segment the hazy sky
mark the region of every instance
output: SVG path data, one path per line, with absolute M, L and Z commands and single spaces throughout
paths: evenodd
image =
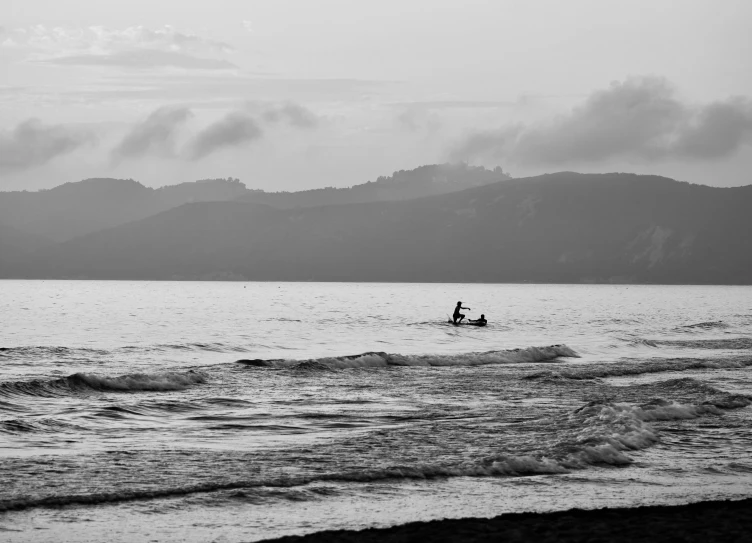
M 240 177 L 250 188 L 293 190 L 323 186 L 347 186 L 422 164 L 458 160 L 504 168 L 515 176 L 563 170 L 656 173 L 688 181 L 717 185 L 752 184 L 752 3 L 748 0 L 522 0 L 383 0 L 368 2 L 329 0 L 214 0 L 210 2 L 65 0 L 6 0 L 0 25 L 0 190 L 39 189 L 89 177 L 131 177 L 153 187 L 209 177 Z

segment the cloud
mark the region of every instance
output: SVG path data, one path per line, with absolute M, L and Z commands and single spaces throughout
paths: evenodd
M 417 132 L 421 131 L 434 132 L 438 130 L 442 127 L 442 121 L 439 115 L 437 115 L 433 109 L 421 105 L 407 104 L 404 108 L 395 118 L 397 125 L 401 128 L 411 132 Z
M 468 160 L 485 157 L 501 157 L 518 164 L 551 165 L 598 162 L 614 159 L 653 161 L 672 159 L 710 160 L 724 158 L 736 152 L 741 146 L 752 143 L 752 102 L 745 98 L 734 98 L 702 105 L 685 104 L 677 98 L 675 90 L 664 78 L 645 77 L 612 83 L 609 88 L 592 93 L 581 106 L 575 108 L 569 113 L 545 123 L 534 125 L 513 125 L 494 130 L 470 134 L 452 149 L 450 155 L 453 160 Z
M 187 155 L 193 160 L 198 160 L 225 148 L 236 147 L 259 139 L 264 135 L 256 120 L 243 112 L 231 112 L 221 119 L 210 125 L 196 135 L 187 148 Z
M 56 157 L 72 152 L 83 145 L 94 141 L 93 135 L 89 132 L 77 128 L 61 125 L 45 125 L 36 119 L 29 119 L 16 126 L 13 130 L 0 132 L 0 171 L 21 170 L 45 164 Z
M 106 54 L 73 55 L 48 59 L 43 62 L 49 64 L 87 66 L 107 66 L 137 68 L 175 67 L 186 69 L 221 70 L 236 69 L 235 65 L 226 60 L 197 57 L 178 52 L 139 50 L 133 50 Z
M 232 46 L 224 42 L 205 38 L 194 34 L 181 32 L 168 25 L 153 30 L 143 26 L 133 26 L 118 30 L 100 26 L 78 27 L 48 27 L 42 24 L 7 30 L 1 35 L 11 38 L 16 45 L 52 52 L 69 53 L 75 51 L 86 51 L 96 55 L 137 48 L 195 54 L 224 54 L 234 52 Z
M 681 154 L 700 159 L 713 159 L 728 156 L 737 150 L 743 145 L 752 145 L 752 102 L 748 99 L 736 97 L 722 102 L 713 103 L 702 108 L 698 113 L 690 126 L 685 130 L 680 139 L 676 142 L 675 147 Z
M 305 129 L 316 126 L 318 118 L 306 108 L 292 103 L 271 106 L 267 104 L 250 102 L 245 109 L 232 111 L 210 124 L 190 138 L 185 146 L 179 153 L 175 153 L 175 141 L 181 127 L 194 115 L 188 107 L 162 107 L 154 111 L 144 120 L 135 125 L 111 152 L 111 159 L 117 160 L 147 156 L 176 157 L 180 156 L 193 160 L 198 160 L 225 148 L 236 147 L 261 139 L 264 135 L 262 128 L 263 120 L 270 123 L 287 122 L 297 128 Z
M 174 154 L 173 147 L 175 136 L 178 129 L 192 116 L 192 112 L 187 108 L 181 107 L 163 107 L 154 111 L 142 122 L 136 125 L 111 152 L 112 159 L 133 158 L 148 155 L 155 155 L 170 156 Z
M 233 48 L 227 43 L 180 31 L 170 26 L 154 29 L 141 26 L 134 26 L 123 29 L 112 29 L 101 26 L 91 26 L 83 28 L 59 27 L 48 27 L 44 25 L 35 25 L 6 31 L 0 46 L 27 49 L 32 53 L 32 58 L 38 62 L 69 65 L 96 66 L 145 67 L 169 66 L 190 69 L 226 69 L 236 67 L 220 57 L 233 52 Z
M 88 28 L 95 35 L 99 43 L 107 44 L 110 48 L 138 46 L 156 50 L 171 51 L 198 54 L 224 54 L 233 52 L 233 47 L 227 43 L 202 37 L 195 34 L 179 32 L 173 26 L 165 25 L 164 27 L 153 30 L 143 26 L 134 26 L 118 31 L 99 26 Z
M 282 105 L 269 107 L 263 111 L 262 116 L 265 121 L 274 123 L 283 121 L 288 123 L 297 128 L 313 128 L 317 126 L 319 122 L 318 117 L 306 108 L 291 102 L 289 102 Z

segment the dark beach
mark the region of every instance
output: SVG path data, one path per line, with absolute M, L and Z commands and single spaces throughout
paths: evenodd
M 587 541 L 632 542 L 709 542 L 713 541 L 734 542 L 749 541 L 752 536 L 752 498 L 738 501 L 713 501 L 675 506 L 654 506 L 590 510 L 575 509 L 550 513 L 528 513 L 501 515 L 491 519 L 477 518 L 412 523 L 383 529 L 325 531 L 303 536 L 290 536 L 266 541 L 290 543 L 384 542 L 397 543 L 422 541 L 443 542 L 527 541 L 536 542 L 583 542 Z

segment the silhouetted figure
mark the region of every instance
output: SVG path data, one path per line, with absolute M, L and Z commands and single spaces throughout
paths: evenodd
M 482 314 L 479 319 L 469 319 L 469 322 L 472 323 L 476 324 L 480 326 L 484 326 L 487 324 L 487 320 L 485 318 L 484 314 Z
M 454 324 L 458 324 L 458 318 L 460 323 L 462 322 L 462 321 L 465 317 L 465 315 L 460 313 L 461 308 L 462 309 L 469 310 L 472 308 L 462 307 L 462 302 L 458 301 L 453 314 L 453 322 Z

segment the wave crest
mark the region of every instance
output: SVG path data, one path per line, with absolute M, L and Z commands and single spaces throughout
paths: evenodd
M 265 367 L 315 369 L 320 368 L 338 369 L 353 368 L 369 368 L 393 366 L 466 366 L 544 362 L 550 361 L 563 357 L 580 357 L 575 351 L 566 345 L 552 345 L 545 347 L 531 347 L 519 349 L 439 355 L 414 355 L 392 354 L 384 352 L 367 352 L 363 354 L 302 360 L 294 360 L 276 359 L 272 360 L 252 359 L 241 359 L 236 362 L 249 366 Z
M 183 390 L 195 384 L 204 383 L 206 379 L 202 374 L 190 370 L 184 373 L 140 374 L 129 374 L 113 377 L 103 377 L 92 374 L 78 373 L 66 378 L 73 388 L 87 388 L 99 391 L 116 391 L 120 392 L 131 391 L 166 391 Z
M 67 395 L 72 393 L 92 391 L 107 392 L 166 391 L 174 391 L 183 390 L 193 385 L 206 382 L 205 376 L 192 370 L 182 373 L 140 374 L 128 374 L 112 377 L 101 376 L 85 373 L 77 373 L 61 379 L 8 382 L 0 384 L 0 397 L 27 396 L 53 397 Z

